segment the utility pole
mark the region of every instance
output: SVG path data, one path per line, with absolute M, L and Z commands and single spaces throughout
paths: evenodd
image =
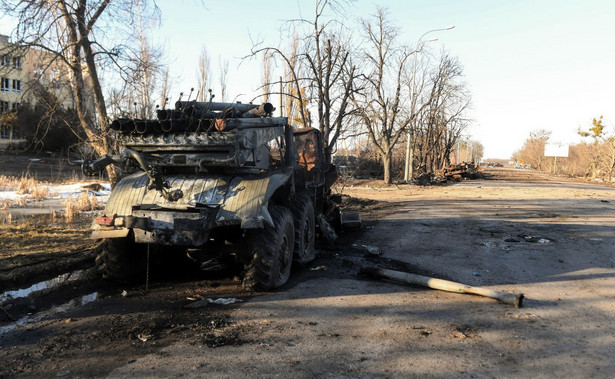
M 282 76 L 280 76 L 279 79 L 279 84 L 280 102 L 280 117 L 283 117 L 283 91 Z

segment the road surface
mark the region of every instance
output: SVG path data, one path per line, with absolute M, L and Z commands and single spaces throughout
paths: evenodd
M 315 262 L 306 268 L 295 270 L 289 284 L 274 293 L 252 294 L 240 290 L 238 278 L 175 277 L 153 282 L 146 294 L 141 287 L 127 288 L 106 285 L 94 295 L 95 300 L 68 310 L 31 315 L 27 325 L 5 322 L 0 330 L 0 376 L 133 377 L 369 377 L 615 377 L 615 191 L 613 187 L 585 184 L 518 170 L 494 170 L 491 179 L 467 181 L 445 186 L 374 188 L 365 185 L 345 186 L 344 193 L 354 197 L 353 207 L 362 211 L 364 230 L 345 234 L 335 248 L 321 249 Z M 362 265 L 410 271 L 502 291 L 525 293 L 524 307 L 518 309 L 489 298 L 451 293 L 364 278 L 356 275 Z M 236 298 L 233 304 L 210 304 L 189 309 L 185 306 L 207 299 Z M 89 293 L 100 282 L 85 274 L 87 284 Z M 382 255 L 372 255 L 376 247 Z

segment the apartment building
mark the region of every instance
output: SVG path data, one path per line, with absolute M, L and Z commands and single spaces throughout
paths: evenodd
M 42 86 L 50 93 L 66 108 L 74 108 L 74 100 L 67 82 L 68 72 L 61 64 L 52 62 L 50 55 L 40 50 L 31 48 L 25 49 L 19 48 L 10 42 L 8 36 L 0 35 L 0 150 L 13 149 L 20 149 L 28 143 L 28 137 L 12 124 L 15 112 L 22 104 L 36 104 L 37 98 L 33 90 L 34 84 Z

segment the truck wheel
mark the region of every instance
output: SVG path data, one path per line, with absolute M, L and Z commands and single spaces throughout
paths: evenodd
M 106 239 L 103 243 L 102 249 L 95 260 L 98 272 L 102 275 L 103 278 L 122 283 L 133 282 L 145 279 L 146 262 L 145 255 L 141 249 L 137 248 L 136 244 L 128 238 L 118 238 L 116 239 Z
M 296 196 L 295 202 L 291 206 L 295 230 L 294 255 L 293 259 L 295 263 L 302 265 L 312 262 L 315 258 L 315 251 L 314 247 L 315 241 L 315 222 L 314 209 L 311 201 L 308 195 L 304 193 L 301 193 Z
M 287 208 L 279 206 L 271 206 L 269 210 L 274 223 L 274 227 L 267 226 L 263 229 L 257 229 L 249 231 L 247 243 L 250 259 L 243 281 L 243 286 L 249 290 L 269 290 L 280 287 L 286 283 L 290 275 L 294 244 L 294 230 L 291 212 Z

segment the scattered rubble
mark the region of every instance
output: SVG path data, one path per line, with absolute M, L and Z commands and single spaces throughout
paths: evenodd
M 465 162 L 458 164 L 454 165 L 450 165 L 442 170 L 443 171 L 437 173 L 435 179 L 437 181 L 459 181 L 463 179 L 479 179 L 484 177 L 484 171 L 478 166 L 480 165 L 470 162 Z

